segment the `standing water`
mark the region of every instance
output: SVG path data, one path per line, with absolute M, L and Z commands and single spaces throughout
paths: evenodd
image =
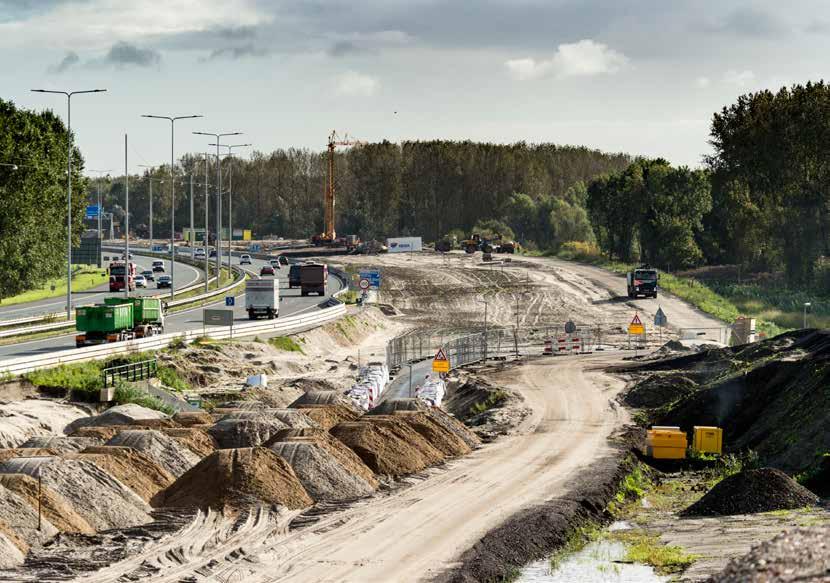
M 626 552 L 625 544 L 616 541 L 601 539 L 588 544 L 581 550 L 565 558 L 551 571 L 550 560 L 540 560 L 525 566 L 516 582 L 522 583 L 662 583 L 671 578 L 657 575 L 652 568 L 646 565 L 624 563 Z M 623 524 L 615 523 L 610 529 L 626 528 Z

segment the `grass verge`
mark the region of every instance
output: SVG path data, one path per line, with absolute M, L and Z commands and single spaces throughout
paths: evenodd
M 0 300 L 0 306 L 6 306 L 37 301 L 50 298 L 66 296 L 66 277 L 50 279 L 39 287 L 11 297 Z M 72 292 L 78 292 L 88 290 L 103 284 L 109 280 L 105 267 L 99 268 L 87 265 L 72 275 Z
M 302 354 L 305 353 L 298 342 L 291 337 L 285 336 L 278 336 L 267 339 L 267 343 L 276 349 L 289 352 L 298 352 Z
M 687 553 L 681 547 L 674 545 L 665 545 L 660 542 L 659 535 L 638 529 L 614 531 L 608 534 L 609 538 L 623 543 L 626 547 L 626 561 L 652 566 L 660 574 L 665 575 L 682 572 L 698 558 L 698 556 Z
M 163 412 L 169 415 L 173 415 L 176 411 L 159 399 L 135 387 L 130 386 L 124 383 L 118 383 L 115 389 L 115 400 L 119 405 L 128 404 L 134 404 Z

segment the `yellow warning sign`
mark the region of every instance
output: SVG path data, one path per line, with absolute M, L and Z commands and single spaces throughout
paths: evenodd
M 443 349 L 440 347 L 433 360 L 432 367 L 433 372 L 448 373 L 450 369 L 450 363 Z
M 628 334 L 633 335 L 645 335 L 645 328 L 638 315 L 636 313 L 628 327 Z

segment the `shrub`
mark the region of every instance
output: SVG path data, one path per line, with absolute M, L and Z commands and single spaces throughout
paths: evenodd
M 291 337 L 281 336 L 268 338 L 268 344 L 279 350 L 303 353 L 302 347 Z

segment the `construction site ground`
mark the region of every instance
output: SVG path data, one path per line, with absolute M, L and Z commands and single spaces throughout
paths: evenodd
M 631 300 L 625 296 L 625 280 L 598 269 L 552 259 L 515 257 L 508 263 L 482 264 L 481 256 L 453 253 L 447 256 L 426 253 L 413 255 L 343 256 L 331 261 L 346 268 L 377 267 L 384 272 L 378 307 L 352 308 L 347 318 L 293 337 L 299 350 L 284 350 L 284 343 L 269 344 L 266 338 L 181 348 L 160 356 L 196 385 L 212 403 L 240 397 L 262 401 L 274 408 L 284 407 L 308 389 L 324 388 L 346 389 L 354 378 L 359 363 L 384 359 L 386 341 L 406 331 L 472 330 L 483 326 L 483 297 L 488 301 L 488 325 L 514 326 L 519 301 L 519 325 L 561 329 L 569 319 L 586 328 L 599 329 L 608 352 L 557 358 L 530 358 L 519 364 L 506 363 L 477 372 L 480 379 L 516 395 L 523 406 L 515 408 L 514 430 L 464 456 L 396 480 L 385 480 L 377 494 L 351 502 L 319 502 L 310 510 L 251 506 L 236 517 L 207 510 L 191 515 L 155 510 L 153 523 L 131 530 L 134 543 L 127 554 L 119 531 L 97 534 L 97 548 L 69 536 L 42 555 L 41 565 L 72 555 L 78 564 L 95 556 L 102 568 L 95 573 L 75 572 L 79 580 L 99 582 L 124 580 L 181 581 L 407 581 L 436 579 L 462 565 L 461 557 L 483 537 L 520 512 L 572 492 L 573 484 L 590 479 L 593 466 L 619 451 L 608 442 L 628 420 L 628 412 L 615 401 L 625 382 L 603 370 L 632 352 L 609 349 L 628 345 L 626 327 L 636 312 L 649 325 L 659 305 L 668 316 L 671 337 L 681 328 L 718 329 L 725 325 L 672 297 Z M 239 394 L 246 376 L 266 372 L 269 377 L 269 387 Z M 25 428 L 34 435 L 62 432 L 58 420 L 51 427 Z M 0 435 L 19 436 L 17 427 L 4 426 L 0 417 Z M 64 424 L 86 412 L 73 409 Z M 26 401 L 15 400 L 8 406 L 20 409 Z

